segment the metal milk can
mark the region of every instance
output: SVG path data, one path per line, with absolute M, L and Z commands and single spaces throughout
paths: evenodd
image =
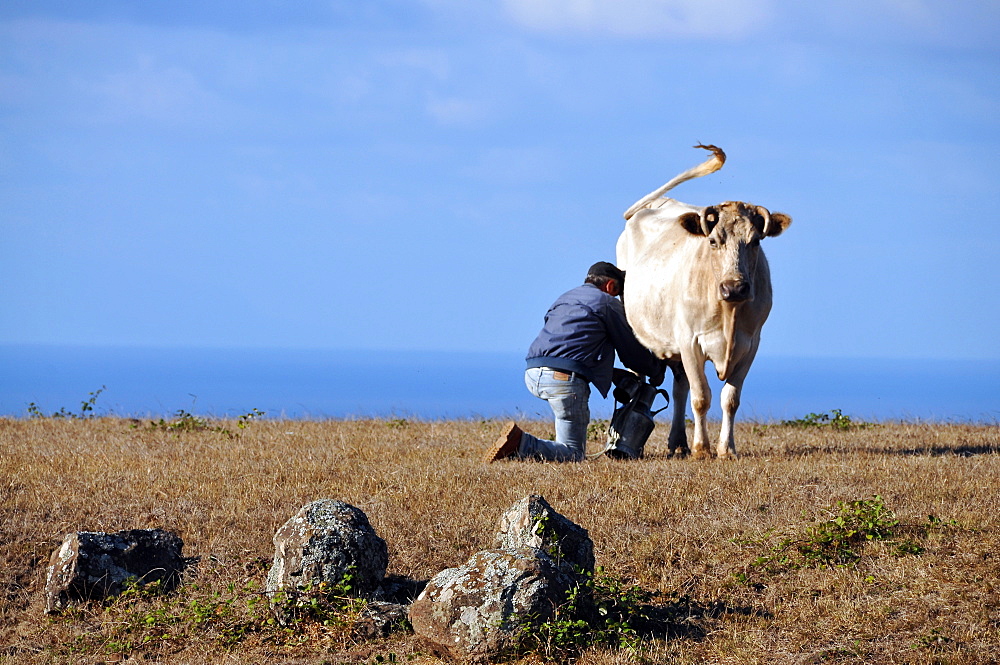
M 615 459 L 637 459 L 643 456 L 644 446 L 655 426 L 653 417 L 669 405 L 669 397 L 666 391 L 650 385 L 641 377 L 623 372 L 618 377 L 617 386 L 613 393 L 616 401 L 616 406 L 609 427 L 605 455 Z M 668 403 L 653 412 L 652 405 L 657 395 L 662 395 Z

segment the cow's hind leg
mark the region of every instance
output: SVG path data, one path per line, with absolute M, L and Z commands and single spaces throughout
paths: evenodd
M 669 363 L 673 376 L 672 393 L 672 415 L 671 426 L 668 438 L 668 457 L 685 457 L 690 454 L 686 430 L 686 411 L 690 390 L 690 386 L 681 362 L 674 363 Z

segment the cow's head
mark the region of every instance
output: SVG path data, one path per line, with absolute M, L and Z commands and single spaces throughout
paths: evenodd
M 755 206 L 747 203 L 731 201 L 705 208 L 701 213 L 693 212 L 682 214 L 677 220 L 688 233 L 703 237 L 711 249 L 710 253 L 715 273 L 718 279 L 719 296 L 721 300 L 733 303 L 748 301 L 754 298 L 754 276 L 760 252 L 759 246 L 761 238 L 779 236 L 791 223 L 791 218 L 783 213 L 772 213 L 762 206 Z

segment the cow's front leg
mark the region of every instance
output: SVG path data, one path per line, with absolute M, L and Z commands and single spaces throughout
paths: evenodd
M 756 351 L 756 345 L 750 351 L 746 360 L 735 367 L 722 388 L 721 397 L 722 420 L 717 450 L 718 458 L 737 458 L 734 437 L 735 417 L 740 404 L 743 385 Z
M 718 458 L 737 458 L 734 440 L 734 425 L 736 413 L 740 404 L 741 391 L 742 385 L 731 382 L 726 382 L 722 389 L 721 396 L 722 420 L 717 450 Z
M 711 457 L 708 440 L 707 416 L 711 403 L 711 389 L 705 375 L 704 367 L 705 359 L 684 357 L 684 367 L 690 387 L 691 403 L 694 422 L 694 440 L 692 450 L 692 455 L 696 460 Z

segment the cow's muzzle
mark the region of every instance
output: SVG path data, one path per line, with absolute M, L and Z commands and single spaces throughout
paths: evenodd
M 720 295 L 721 299 L 727 302 L 743 302 L 749 300 L 751 296 L 750 282 L 730 280 L 731 281 L 725 281 L 720 284 Z

